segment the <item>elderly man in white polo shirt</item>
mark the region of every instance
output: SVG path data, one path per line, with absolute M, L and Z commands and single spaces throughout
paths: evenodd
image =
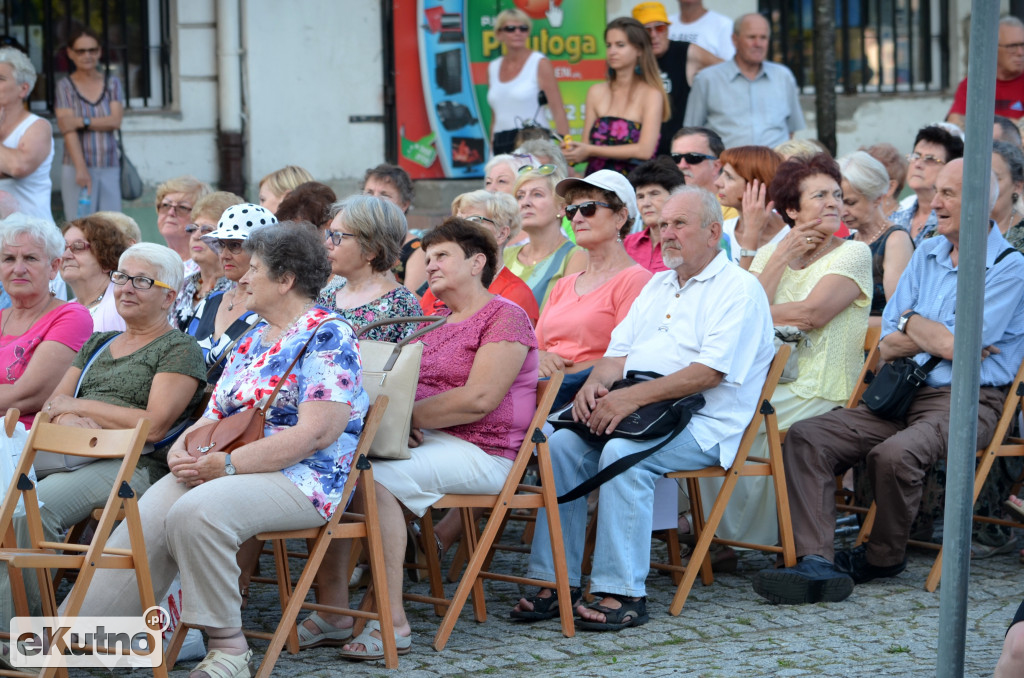
M 575 398 L 573 414 L 593 432 L 610 432 L 624 418 L 646 404 L 701 393 L 706 401 L 683 431 L 661 449 L 602 484 L 591 589 L 598 599 L 591 607 L 580 606 L 581 565 L 587 519 L 586 497 L 561 504 L 560 517 L 578 627 L 590 630 L 617 630 L 647 622 L 645 580 L 648 572 L 655 480 L 667 471 L 731 465 L 743 431 L 752 416 L 774 352 L 772 324 L 768 300 L 756 278 L 731 263 L 720 245 L 722 215 L 715 197 L 700 187 L 677 187 L 663 207 L 661 224 L 662 256 L 670 270 L 655 274 L 634 302 L 624 320 L 613 331 L 609 347 Z M 566 428 L 553 433 L 550 440 L 557 492 L 565 493 L 616 460 L 660 443 L 661 439 L 638 442 L 615 438 L 596 448 Z M 551 581 L 555 570 L 546 534 L 546 518 L 538 515 L 528 576 Z M 559 603 L 551 589 L 542 589 L 536 596 L 522 599 L 511 614 L 514 619 L 535 620 L 557 617 Z M 666 375 L 628 388 L 607 390 L 629 370 L 651 371 Z

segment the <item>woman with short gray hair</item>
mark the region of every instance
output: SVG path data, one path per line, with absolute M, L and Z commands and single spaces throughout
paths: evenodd
M 2 47 L 0 51 L 0 82 L 9 83 L 0 88 L 0 163 L 0 191 L 6 191 L 16 198 L 20 212 L 53 222 L 50 204 L 52 186 L 50 171 L 54 153 L 51 126 L 49 122 L 29 112 L 24 105 L 36 82 L 36 72 L 27 55 L 12 47 Z
M 1002 234 L 1012 246 L 1024 252 L 1024 215 L 1019 207 L 1020 196 L 1024 190 L 1024 152 L 1018 147 L 1006 142 L 996 141 L 993 143 L 992 168 L 999 190 L 995 205 L 990 214 L 990 218 L 996 222 Z
M 331 209 L 332 216 L 325 238 L 328 259 L 335 278 L 321 293 L 318 301 L 323 307 L 334 310 L 357 328 L 378 320 L 421 315 L 419 303 L 410 290 L 396 282 L 389 272 L 400 253 L 407 229 L 405 216 L 397 206 L 385 199 L 357 194 L 335 204 Z M 371 340 L 398 341 L 415 331 L 414 324 L 396 324 L 373 329 L 366 336 Z
M 870 309 L 869 326 L 881 326 L 881 313 L 894 290 L 914 251 L 914 244 L 907 231 L 889 221 L 882 208 L 889 186 L 889 174 L 882 163 L 864 151 L 857 151 L 838 160 L 842 178 L 841 186 L 843 194 L 842 219 L 849 229 L 856 232 L 849 239 L 858 240 L 869 245 L 872 257 L 873 292 Z

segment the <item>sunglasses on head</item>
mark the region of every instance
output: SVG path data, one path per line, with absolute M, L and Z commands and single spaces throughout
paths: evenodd
M 594 216 L 599 206 L 611 209 L 611 205 L 605 202 L 592 200 L 578 204 L 568 205 L 565 209 L 566 216 L 571 222 L 578 211 L 584 217 L 588 218 Z
M 671 153 L 670 155 L 673 161 L 677 164 L 682 160 L 685 159 L 688 165 L 696 165 L 708 160 L 716 160 L 715 156 L 692 152 L 690 153 Z
M 513 33 L 517 31 L 523 33 L 527 33 L 530 31 L 530 27 L 525 25 L 504 25 L 500 30 L 506 33 Z
M 552 164 L 542 164 L 538 166 L 530 165 L 529 164 L 523 166 L 518 169 L 518 174 L 523 174 L 531 171 L 543 176 L 549 175 L 556 171 L 557 167 Z
M 189 234 L 199 231 L 202 235 L 206 235 L 213 232 L 217 227 L 207 225 L 201 226 L 194 224 L 190 224 L 185 227 L 184 231 Z

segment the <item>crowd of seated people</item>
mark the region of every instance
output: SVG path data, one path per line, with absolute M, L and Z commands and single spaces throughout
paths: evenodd
M 117 212 L 100 212 L 63 223 L 16 212 L 0 220 L 0 279 L 9 304 L 0 315 L 0 403 L 20 410 L 23 428 L 41 411 L 60 426 L 128 429 L 143 417 L 152 422 L 146 448 L 130 483 L 137 490 L 155 589 L 163 590 L 180 575 L 184 622 L 204 628 L 211 651 L 196 670 L 207 675 L 247 675 L 252 654 L 240 628 L 260 531 L 320 526 L 334 513 L 370 402 L 361 384 L 358 331 L 374 321 L 438 315 L 446 324 L 415 340 L 424 346 L 409 441 L 411 459 L 374 461 L 375 493 L 390 597 L 378 605 L 392 616 L 399 654 L 410 651 L 412 631 L 402 600 L 410 515 L 422 518 L 444 494 L 496 493 L 504 485 L 535 408 L 538 381 L 563 373 L 555 407 L 567 406 L 594 436 L 607 433 L 645 404 L 701 393 L 706 401 L 682 431 L 646 442 L 592 439 L 564 429 L 549 436 L 557 491 L 560 495 L 618 459 L 664 441 L 664 448 L 602 484 L 594 533 L 601 554 L 588 579 L 595 602 L 582 603 L 587 497 L 565 502 L 559 510 L 572 590 L 570 602 L 545 588 L 521 598 L 510 616 L 527 622 L 551 619 L 570 604 L 583 630 L 614 631 L 648 621 L 646 593 L 655 480 L 665 472 L 731 465 L 779 341 L 790 342 L 793 371 L 774 393 L 799 563 L 757 572 L 752 589 L 772 603 L 839 602 L 857 585 L 903 572 L 912 521 L 926 503 L 923 479 L 946 453 L 965 143 L 955 126 L 924 125 L 904 150 L 880 143 L 833 160 L 814 140 L 725 148 L 715 130 L 686 127 L 672 139 L 672 156 L 634 157 L 625 170 L 597 169 L 580 178 L 555 142 L 537 138 L 490 160 L 479 188 L 458 195 L 448 215 L 420 234 L 408 228 L 415 184 L 402 167 L 382 163 L 367 170 L 358 195 L 340 195 L 296 164 L 264 176 L 253 203 L 187 175 L 167 180 L 156 189 L 157 229 L 165 244 L 145 243 L 136 224 Z M 996 120 L 987 239 L 978 445 L 991 438 L 1005 391 L 1024 358 L 1024 156 L 1018 135 Z M 863 362 L 868 327 L 880 326 L 882 360 L 939 358 L 902 421 L 889 421 L 861 407 L 844 408 Z M 37 484 L 46 539 L 54 541 L 104 503 L 117 467 L 109 460 L 72 468 L 46 469 Z M 264 438 L 229 453 L 189 453 L 183 436 L 239 411 L 265 405 L 285 366 L 314 339 L 268 410 Z M 717 530 L 719 538 L 776 544 L 779 531 L 771 478 L 741 478 Z M 835 477 L 851 469 L 876 498 L 879 514 L 869 542 L 854 550 L 835 550 Z M 336 645 L 347 659 L 379 660 L 384 654 L 379 625 L 353 636 L 354 618 L 318 611 L 298 623 L 300 646 Z M 81 614 L 124 615 L 142 612 L 130 575 L 99 574 Z M 334 541 L 317 576 L 319 602 L 343 606 L 350 600 L 349 544 Z M 534 579 L 553 580 L 554 564 L 542 512 L 525 569 Z M 365 339 L 396 342 L 414 333 L 418 320 L 374 328 Z M 460 538 L 462 525 L 448 516 L 434 530 L 440 554 Z M 0 631 L 14 614 L 6 568 L 0 568 Z M 630 369 L 657 373 L 641 384 L 609 390 Z M 723 481 L 703 478 L 700 504 L 708 511 Z M 28 572 L 26 590 L 32 613 L 40 613 L 40 586 Z M 627 22 L 609 30 L 639 41 L 644 34 Z M 750 456 L 768 456 L 766 432 L 755 438 Z M 50 291 L 59 274 L 70 289 L 66 303 Z M 117 529 L 110 546 L 129 546 L 127 530 Z M 23 520 L 14 529 L 20 544 L 29 540 Z M 568 160 L 588 158 L 574 145 Z

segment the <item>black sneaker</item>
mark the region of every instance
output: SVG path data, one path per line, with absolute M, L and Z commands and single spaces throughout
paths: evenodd
M 753 587 L 756 593 L 775 604 L 807 604 L 819 602 L 838 602 L 844 600 L 853 592 L 854 580 L 831 564 L 823 560 L 805 558 L 793 568 L 761 570 L 754 578 Z
M 856 584 L 861 584 L 877 578 L 884 578 L 896 576 L 904 571 L 907 565 L 906 555 L 901 563 L 890 566 L 877 566 L 868 562 L 866 555 L 866 547 L 862 545 L 853 549 L 835 552 L 835 567 L 839 570 L 848 574 Z

